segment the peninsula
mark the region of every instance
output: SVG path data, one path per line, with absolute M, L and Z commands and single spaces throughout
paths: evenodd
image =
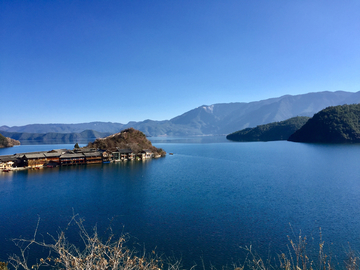
M 106 163 L 131 160 L 146 160 L 154 158 L 164 157 L 166 153 L 163 149 L 154 147 L 142 132 L 130 128 L 104 138 L 96 140 L 85 147 L 81 148 L 76 143 L 73 150 L 61 149 L 48 151 L 14 154 L 15 155 L 0 156 L 0 171 L 7 172 L 14 170 L 29 169 L 40 169 L 46 167 L 50 168 L 60 166 L 83 165 L 87 164 Z

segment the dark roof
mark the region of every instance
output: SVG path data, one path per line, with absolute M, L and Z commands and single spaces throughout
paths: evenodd
M 45 157 L 60 157 L 62 153 L 60 152 L 50 152 L 52 153 L 47 152 L 49 153 L 44 153 Z
M 81 148 L 77 150 L 79 151 L 78 152 L 88 153 L 91 152 L 99 152 L 94 148 Z
M 15 161 L 19 158 L 15 155 L 3 155 L 5 156 L 0 156 L 0 161 L 2 162 Z
M 130 149 L 118 149 L 117 153 L 118 152 L 123 154 L 127 154 L 132 153 L 134 152 Z
M 101 157 L 102 155 L 102 153 L 100 152 L 85 152 L 87 153 L 82 153 L 87 157 Z
M 45 157 L 44 153 L 28 153 L 24 155 L 25 157 L 25 158 L 29 159 L 44 158 L 45 158 Z
M 59 157 L 62 158 L 83 158 L 85 157 L 83 153 L 75 153 L 77 154 L 73 153 L 67 153 L 63 154 Z

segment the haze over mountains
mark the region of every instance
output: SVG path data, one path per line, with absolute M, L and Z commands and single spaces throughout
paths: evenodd
M 273 122 L 282 121 L 297 116 L 311 116 L 323 109 L 329 106 L 348 104 L 360 103 L 360 91 L 355 93 L 351 92 L 340 91 L 332 92 L 327 91 L 298 95 L 289 95 L 258 101 L 246 103 L 242 102 L 213 104 L 209 106 L 205 105 L 201 106 L 169 120 L 159 121 L 146 120 L 139 122 L 130 122 L 126 124 L 106 122 L 96 122 L 76 124 L 35 124 L 23 126 L 16 126 L 12 127 L 4 126 L 0 126 L 0 133 L 12 132 L 31 133 L 79 133 L 85 130 L 92 130 L 104 133 L 116 133 L 123 129 L 132 127 L 143 132 L 148 136 L 165 136 L 214 135 L 224 135 L 249 127 L 253 127 Z

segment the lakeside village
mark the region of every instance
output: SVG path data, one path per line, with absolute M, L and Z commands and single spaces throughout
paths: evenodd
M 149 150 L 143 150 L 139 153 L 135 153 L 130 149 L 116 149 L 116 151 L 108 151 L 91 148 L 75 148 L 74 150 L 60 149 L 56 150 L 16 154 L 0 156 L 0 171 L 4 172 L 8 172 L 17 170 L 34 169 L 51 168 L 59 166 L 67 166 L 91 164 L 107 163 L 114 162 L 132 160 L 145 160 L 162 157 L 158 154 L 154 154 Z

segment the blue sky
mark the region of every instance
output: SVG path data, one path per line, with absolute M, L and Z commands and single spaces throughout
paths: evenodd
M 0 0 L 0 125 L 22 125 L 36 123 L 77 123 L 95 121 L 105 121 L 125 123 L 132 121 L 169 119 L 199 106 L 219 103 L 255 101 L 288 94 L 294 95 L 311 92 L 340 90 L 355 92 L 360 90 L 360 0 L 339 1 L 293 0 L 254 0 L 218 1 L 206 0 L 83 1 L 34 1 Z

